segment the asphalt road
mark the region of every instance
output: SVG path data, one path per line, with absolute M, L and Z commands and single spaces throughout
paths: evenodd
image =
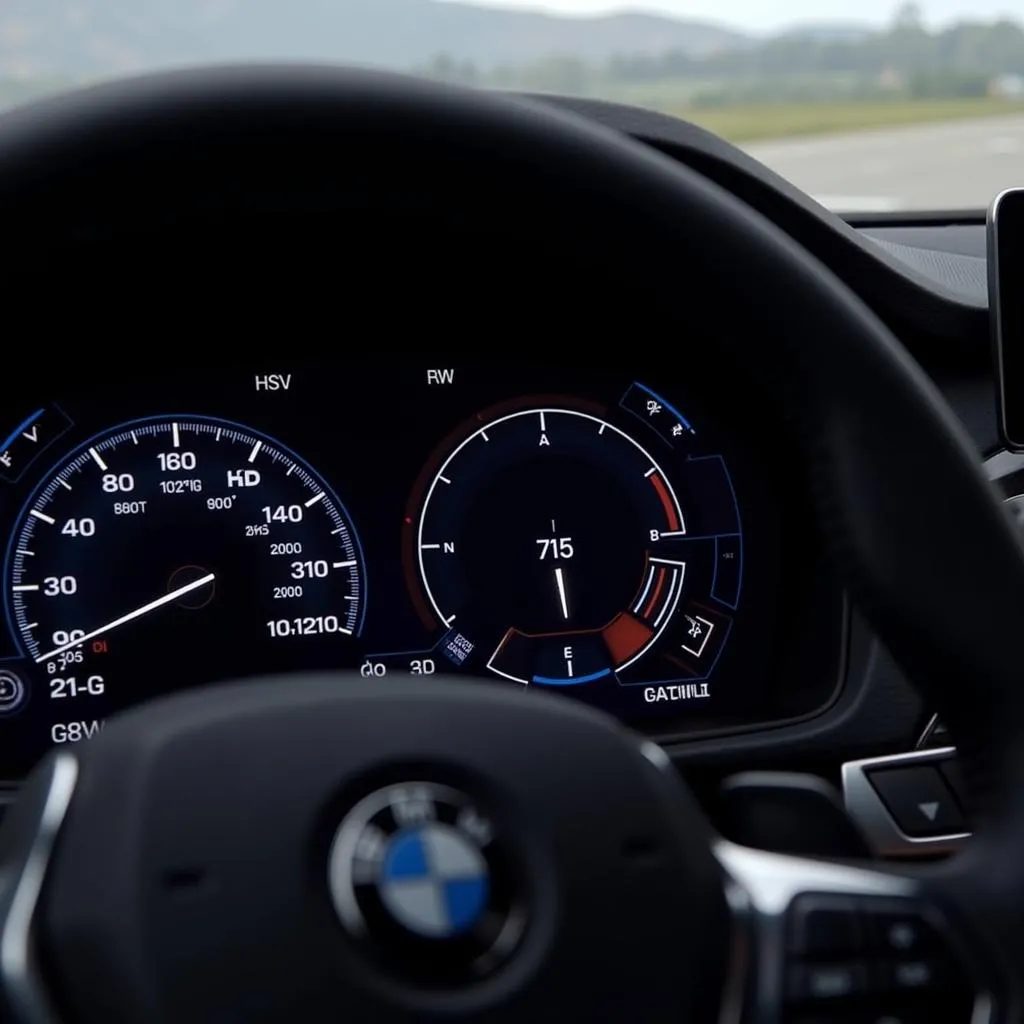
M 846 212 L 985 208 L 998 192 L 1013 185 L 1024 185 L 1024 115 L 876 130 L 842 135 L 756 143 L 744 147 L 749 153 L 830 208 Z

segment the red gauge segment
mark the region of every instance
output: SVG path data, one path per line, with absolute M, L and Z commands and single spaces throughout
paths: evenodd
M 665 512 L 668 528 L 667 533 L 681 533 L 681 524 L 676 503 L 673 496 L 665 482 L 658 473 L 652 473 L 649 479 L 657 493 L 662 506 Z
M 654 634 L 653 629 L 629 613 L 625 612 L 615 618 L 602 632 L 605 644 L 614 662 L 618 664 L 623 664 L 641 653 L 649 643 Z

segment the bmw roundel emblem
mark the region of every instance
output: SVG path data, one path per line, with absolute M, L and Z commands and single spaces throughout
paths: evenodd
M 328 878 L 335 909 L 349 934 L 366 942 L 380 959 L 424 984 L 443 985 L 482 976 L 501 964 L 516 949 L 525 930 L 526 915 L 520 876 L 490 817 L 468 795 L 428 781 L 389 785 L 363 798 L 341 822 L 330 849 Z

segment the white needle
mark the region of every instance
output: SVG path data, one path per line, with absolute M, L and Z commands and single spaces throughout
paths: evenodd
M 565 584 L 563 575 L 563 571 L 560 567 L 554 570 L 557 589 L 563 614 L 565 619 L 569 619 L 569 614 Z
M 202 577 L 136 609 L 86 634 L 60 646 L 35 659 L 36 664 L 42 662 L 94 638 L 107 633 L 127 623 L 143 616 L 187 594 L 211 583 L 215 580 L 215 574 L 210 573 Z

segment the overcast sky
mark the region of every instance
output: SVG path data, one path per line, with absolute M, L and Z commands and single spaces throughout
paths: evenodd
M 541 9 L 578 14 L 625 9 L 640 9 L 729 23 L 751 30 L 768 30 L 796 22 L 833 20 L 887 22 L 898 5 L 898 0 L 634 0 L 483 0 L 475 0 L 489 5 Z M 930 24 L 942 24 L 959 17 L 986 18 L 1005 14 L 1024 21 L 1024 0 L 923 0 L 920 5 Z

